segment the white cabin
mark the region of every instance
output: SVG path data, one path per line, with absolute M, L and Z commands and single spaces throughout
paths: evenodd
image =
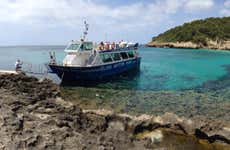
M 98 49 L 97 45 L 94 45 L 93 42 L 85 41 L 77 42 L 79 41 L 73 41 L 66 47 L 65 51 L 67 54 L 63 61 L 63 66 L 68 66 L 83 67 L 99 65 L 121 61 L 128 59 L 132 59 L 138 56 L 137 49 L 133 44 L 127 43 L 124 44 L 123 42 L 121 46 L 116 46 L 117 44 L 115 45 L 115 49 L 104 49 L 102 50 Z
M 91 56 L 93 48 L 93 43 L 91 42 L 71 42 L 67 47 L 65 50 L 65 51 L 67 54 L 63 61 L 63 65 L 66 66 L 80 66 L 82 67 L 87 65 L 88 61 L 87 61 L 90 56 Z

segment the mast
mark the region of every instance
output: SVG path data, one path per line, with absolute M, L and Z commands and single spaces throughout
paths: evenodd
M 82 41 L 85 41 L 85 39 L 88 33 L 89 28 L 89 24 L 85 21 L 84 20 L 85 29 L 83 33 Z

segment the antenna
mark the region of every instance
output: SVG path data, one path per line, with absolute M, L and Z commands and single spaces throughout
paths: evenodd
M 86 21 L 84 21 L 85 29 L 83 33 L 83 37 L 82 40 L 84 41 L 88 33 L 89 27 L 89 23 L 88 25 Z

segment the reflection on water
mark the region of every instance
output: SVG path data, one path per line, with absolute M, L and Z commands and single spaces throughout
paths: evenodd
M 100 80 L 94 81 L 84 81 L 84 80 L 65 82 L 67 81 L 61 83 L 60 85 L 64 87 L 91 87 L 104 88 L 109 87 L 107 88 L 126 89 L 135 89 L 139 86 L 135 85 L 137 84 L 137 82 L 133 82 L 140 76 L 140 70 L 129 70 L 131 71 L 127 72 L 117 75 L 112 76 L 108 78 L 104 78 Z M 129 84 L 129 81 L 133 81 L 131 82 Z

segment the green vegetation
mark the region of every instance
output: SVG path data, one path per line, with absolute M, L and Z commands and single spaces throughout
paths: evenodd
M 208 18 L 203 20 L 199 20 L 193 21 L 189 23 L 185 23 L 184 25 L 175 27 L 175 28 L 169 30 L 164 33 L 157 36 L 158 37 L 153 37 L 152 41 L 161 42 L 189 42 L 189 41 L 193 42 L 197 44 L 203 44 L 205 47 L 207 44 L 207 40 L 214 40 L 219 42 L 221 41 L 230 40 L 230 17 L 225 17 L 221 18 Z

